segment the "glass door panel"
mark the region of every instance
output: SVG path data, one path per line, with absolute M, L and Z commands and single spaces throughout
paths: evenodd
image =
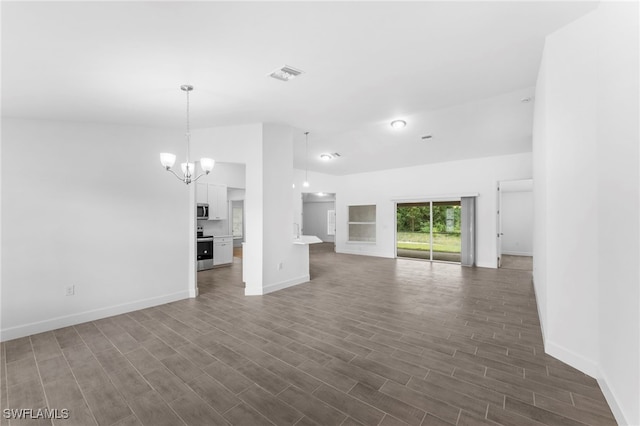
M 437 261 L 461 263 L 461 201 L 436 201 L 438 202 L 402 203 L 397 204 L 396 219 L 397 228 L 396 237 L 396 253 L 398 257 L 416 258 Z
M 396 218 L 397 228 L 397 236 L 396 249 L 398 257 L 403 257 L 424 259 L 431 260 L 431 214 L 429 201 L 422 203 L 406 203 L 397 205 L 397 214 Z
M 461 235 L 460 231 L 461 219 L 461 207 L 459 201 L 449 201 L 445 202 L 432 202 L 433 231 L 432 260 L 452 262 L 461 262 Z

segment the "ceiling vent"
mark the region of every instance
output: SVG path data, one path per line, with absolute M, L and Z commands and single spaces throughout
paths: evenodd
M 297 69 L 287 65 L 275 70 L 268 75 L 275 79 L 283 81 L 288 81 L 293 79 L 303 73 L 303 71 Z
M 434 136 L 430 135 L 425 135 L 420 137 L 422 138 L 420 139 L 424 140 L 428 140 L 432 138 Z

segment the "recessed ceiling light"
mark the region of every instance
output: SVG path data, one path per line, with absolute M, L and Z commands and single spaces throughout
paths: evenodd
M 288 81 L 298 76 L 304 72 L 288 65 L 284 65 L 284 66 L 280 68 L 275 70 L 268 75 L 275 79 L 283 81 Z
M 320 154 L 319 158 L 324 161 L 329 161 L 333 159 L 337 158 L 341 156 L 339 153 L 322 153 L 324 154 Z
M 390 124 L 392 128 L 397 129 L 401 129 L 405 127 L 406 127 L 407 124 L 406 121 L 402 120 L 395 120 L 390 123 Z
M 320 196 L 325 196 L 328 195 L 322 192 L 319 192 L 315 195 Z

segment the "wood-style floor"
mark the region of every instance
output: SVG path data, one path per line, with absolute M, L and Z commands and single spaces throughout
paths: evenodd
M 505 269 L 515 269 L 527 271 L 533 271 L 533 257 L 529 256 L 502 255 L 501 267 Z
M 544 354 L 530 272 L 500 269 L 463 268 L 457 265 L 336 254 L 322 245 L 311 249 L 311 282 L 265 296 L 244 297 L 240 258 L 230 267 L 199 273 L 200 297 L 6 342 L 1 345 L 1 408 L 69 408 L 71 419 L 53 424 L 96 425 L 265 425 L 538 425 L 612 425 L 616 424 L 595 380 Z M 9 424 L 0 416 L 0 425 Z

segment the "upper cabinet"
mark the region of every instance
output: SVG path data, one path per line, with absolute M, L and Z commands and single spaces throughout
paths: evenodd
M 228 208 L 227 197 L 227 186 L 222 184 L 200 183 L 196 183 L 196 203 L 205 203 L 209 205 L 209 220 L 226 220 L 228 216 L 227 212 Z
M 204 183 L 196 183 L 196 203 L 199 204 L 208 204 L 208 184 Z
M 227 212 L 228 208 L 227 201 L 227 186 L 218 184 L 208 184 L 209 219 L 210 220 L 223 220 L 227 219 Z

